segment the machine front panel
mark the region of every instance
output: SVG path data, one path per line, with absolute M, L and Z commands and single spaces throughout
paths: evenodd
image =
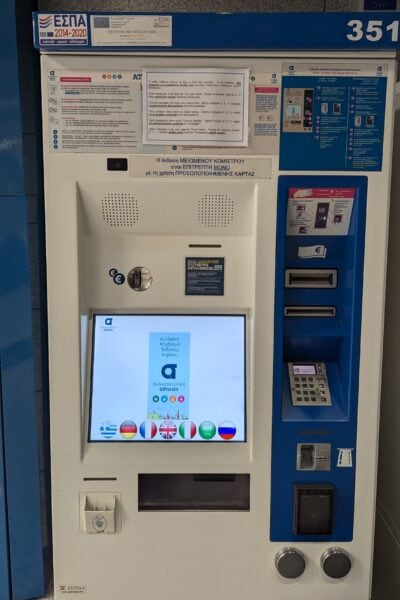
M 87 600 L 177 598 L 261 599 L 369 600 L 373 526 L 379 387 L 395 63 L 393 58 L 328 55 L 324 58 L 292 52 L 286 59 L 260 52 L 253 56 L 236 53 L 173 55 L 73 54 L 42 55 L 42 72 L 50 370 L 55 598 L 63 600 L 68 590 Z M 358 94 L 371 82 L 380 118 L 361 121 L 362 139 L 348 128 L 329 142 L 327 127 L 342 127 L 337 95 L 349 92 L 349 76 Z M 343 160 L 350 143 L 366 150 L 360 169 L 328 161 L 332 143 Z M 320 100 L 320 74 L 303 76 L 305 63 L 336 78 L 328 100 Z M 293 162 L 304 136 L 311 136 L 304 149 L 297 169 Z M 321 144 L 324 166 L 315 161 L 315 145 Z M 373 155 L 371 140 L 380 138 L 379 157 Z M 148 75 L 145 92 L 140 80 Z

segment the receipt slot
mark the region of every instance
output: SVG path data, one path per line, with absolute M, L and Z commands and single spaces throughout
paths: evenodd
M 345 33 L 349 17 L 338 14 L 335 28 L 326 15 L 285 15 L 180 14 L 162 15 L 40 13 L 34 17 L 36 44 L 41 51 L 49 333 L 54 571 L 55 600 L 75 595 L 87 600 L 175 598 L 261 599 L 369 600 L 371 571 L 381 347 L 395 61 L 392 53 L 361 54 L 359 48 L 331 38 Z M 311 29 L 319 31 L 319 48 L 309 48 L 315 38 L 292 39 Z

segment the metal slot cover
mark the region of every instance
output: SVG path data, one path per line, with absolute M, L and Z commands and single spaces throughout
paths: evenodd
M 284 316 L 289 317 L 328 317 L 328 318 L 336 316 L 336 307 L 332 306 L 286 306 L 284 309 Z
M 337 288 L 337 273 L 336 269 L 285 269 L 285 288 Z
M 296 469 L 303 471 L 329 471 L 331 467 L 331 444 L 327 443 L 299 443 L 297 446 L 297 462 Z

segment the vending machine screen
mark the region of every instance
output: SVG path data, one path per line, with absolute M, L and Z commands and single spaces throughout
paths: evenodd
M 246 440 L 246 350 L 245 315 L 118 315 L 94 315 L 93 320 L 92 358 L 89 421 L 89 442 L 242 442 Z

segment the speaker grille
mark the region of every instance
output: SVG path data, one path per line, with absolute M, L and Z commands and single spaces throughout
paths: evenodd
M 205 227 L 220 228 L 224 228 L 230 225 L 234 219 L 234 202 L 228 194 L 206 194 L 198 203 L 198 221 Z
M 127 193 L 107 193 L 101 200 L 102 219 L 109 225 L 113 227 L 130 227 L 139 222 L 139 210 L 138 203 L 133 194 Z

